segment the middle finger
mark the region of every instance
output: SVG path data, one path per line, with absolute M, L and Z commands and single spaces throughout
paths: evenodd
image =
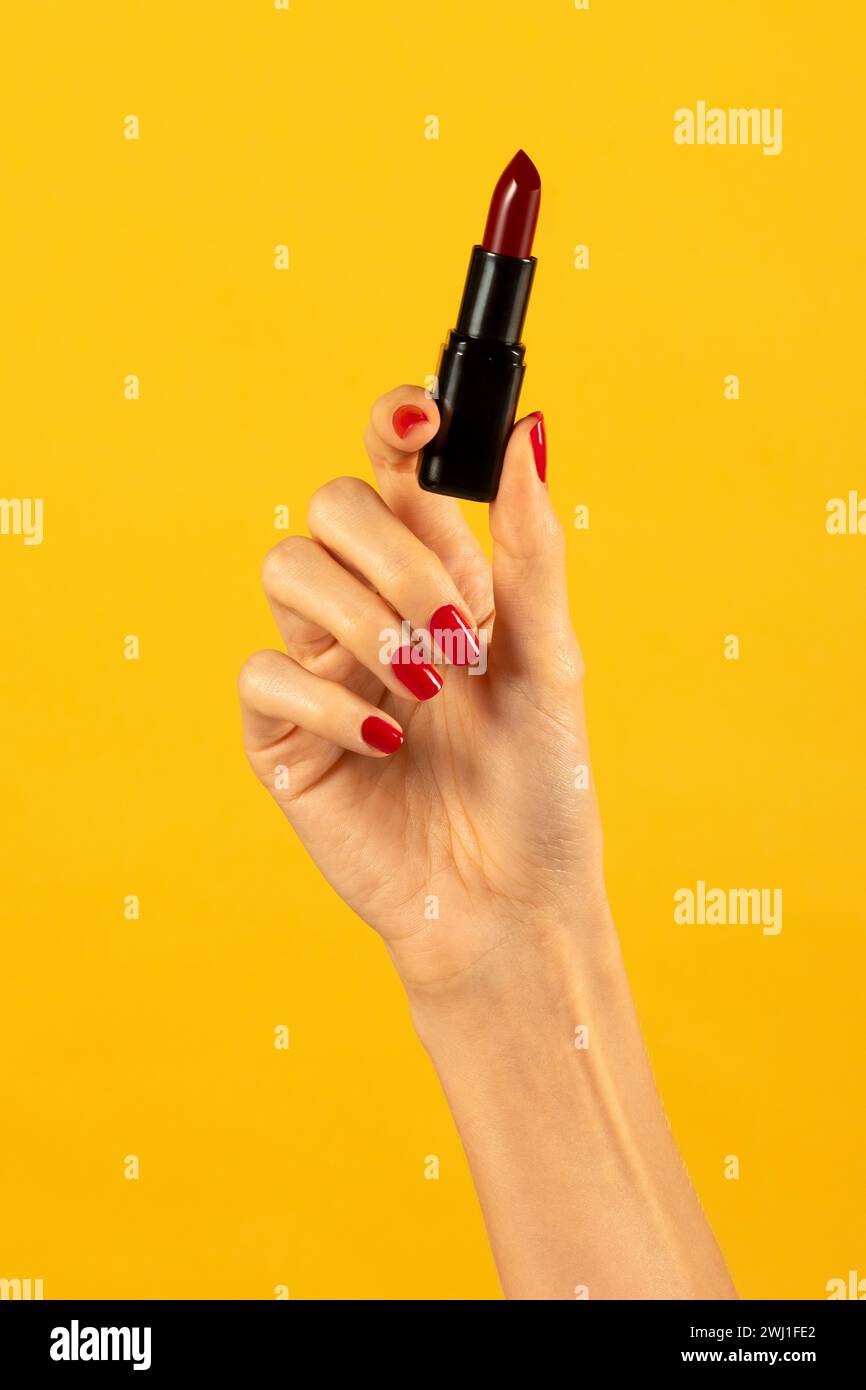
M 358 572 L 413 629 L 428 630 L 440 652 L 453 665 L 467 665 L 477 660 L 480 651 L 476 627 L 468 606 L 441 560 L 391 512 L 379 494 L 361 479 L 347 477 L 335 479 L 318 490 L 310 501 L 308 516 L 310 531 L 326 548 Z

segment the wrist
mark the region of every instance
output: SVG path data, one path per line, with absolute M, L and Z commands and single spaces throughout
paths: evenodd
M 560 1032 L 567 1025 L 573 1045 L 574 1030 L 581 1025 L 581 1010 L 614 1007 L 616 999 L 629 996 L 616 930 L 606 900 L 577 909 L 571 921 L 531 922 L 522 930 L 502 932 L 492 945 L 468 965 L 433 981 L 403 980 L 416 1033 L 436 1061 L 436 1050 L 461 1037 L 479 1038 L 484 1032 L 499 1034 L 510 1029 L 515 1036 L 528 1027 L 535 1033 L 551 1027 Z

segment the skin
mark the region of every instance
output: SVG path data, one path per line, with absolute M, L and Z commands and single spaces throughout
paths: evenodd
M 418 452 L 436 432 L 439 412 L 419 387 L 393 389 L 374 404 L 365 439 L 379 491 L 357 478 L 337 478 L 312 495 L 308 517 L 310 536 L 285 538 L 265 557 L 264 586 L 285 649 L 256 653 L 239 676 L 245 747 L 253 770 L 278 803 L 327 880 L 386 945 L 406 990 L 415 1027 L 438 1073 L 467 1153 L 505 1295 L 514 1298 L 704 1299 L 737 1297 L 671 1136 L 645 1054 L 604 886 L 600 821 L 593 787 L 577 789 L 575 770 L 590 763 L 583 709 L 583 663 L 568 611 L 564 536 L 530 446 L 535 417 L 518 422 L 510 440 L 498 496 L 489 509 L 492 566 L 467 526 L 458 502 L 422 492 L 415 479 Z M 444 688 L 423 704 L 410 695 L 381 657 L 381 633 L 405 620 L 420 630 L 443 603 L 452 603 L 488 641 L 486 674 L 436 663 Z M 363 742 L 360 725 L 371 714 L 400 726 L 406 739 L 398 752 L 384 756 Z M 410 404 L 426 416 L 401 439 L 393 427 L 394 412 Z M 576 1047 L 577 1028 L 588 1029 L 589 1046 Z

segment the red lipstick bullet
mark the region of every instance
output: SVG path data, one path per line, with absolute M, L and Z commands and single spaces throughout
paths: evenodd
M 503 171 L 493 193 L 482 243 L 473 248 L 457 323 L 442 350 L 437 374 L 440 429 L 422 452 L 418 478 L 423 490 L 485 502 L 495 498 L 523 379 L 525 350 L 521 336 L 536 264 L 530 253 L 539 211 L 541 187 L 540 175 L 529 157 L 521 149 Z
M 525 152 L 520 150 L 502 173 L 493 194 L 482 243 L 484 250 L 521 259 L 530 258 L 540 205 L 541 185 L 539 173 Z

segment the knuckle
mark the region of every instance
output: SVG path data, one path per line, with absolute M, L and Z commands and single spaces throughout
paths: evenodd
M 285 587 L 286 580 L 297 574 L 309 562 L 314 544 L 309 538 L 298 535 L 284 537 L 266 553 L 263 564 L 263 582 L 266 592 L 271 593 Z
M 383 569 L 383 581 L 386 586 L 403 585 L 411 585 L 425 591 L 442 587 L 442 565 L 429 550 L 412 548 L 400 551 L 388 556 Z
M 342 635 L 343 643 L 360 657 L 362 653 L 368 652 L 372 643 L 380 643 L 382 633 L 397 625 L 398 619 L 376 595 L 370 594 L 368 598 L 362 599 L 356 604 L 346 608 L 344 612 L 344 631 Z
M 356 507 L 371 489 L 362 479 L 348 475 L 331 479 L 312 494 L 308 506 L 308 522 L 312 530 L 319 527 L 335 514 L 347 509 Z
M 560 687 L 566 690 L 578 690 L 583 686 L 585 678 L 585 664 L 581 649 L 573 633 L 569 633 L 564 640 L 557 644 L 554 677 Z
M 250 655 L 243 664 L 238 675 L 238 692 L 243 703 L 252 704 L 268 685 L 272 677 L 272 664 L 273 652 L 262 650 Z
M 364 649 L 371 627 L 370 609 L 353 606 L 343 608 L 339 617 L 339 641 L 344 648 L 356 656 Z

